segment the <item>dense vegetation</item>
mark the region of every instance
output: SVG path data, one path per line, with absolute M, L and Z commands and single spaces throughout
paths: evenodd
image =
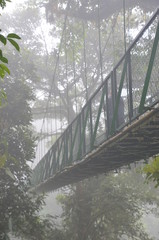
M 71 187 L 69 192 L 59 196 L 58 199 L 62 205 L 63 211 L 62 215 L 64 230 L 65 228 L 66 239 L 78 240 L 91 239 L 110 239 L 114 240 L 121 239 L 144 239 L 146 240 L 151 239 L 146 232 L 142 220 L 142 216 L 154 211 L 158 212 L 159 200 L 157 194 L 152 185 L 148 186 L 144 184 L 144 179 L 140 174 L 136 173 L 136 168 L 129 170 L 124 170 L 115 174 L 110 174 L 107 176 L 102 176 L 88 180 Z
M 12 232 L 18 236 L 23 236 L 27 239 L 47 239 L 47 237 L 53 229 L 52 224 L 46 219 L 40 219 L 39 212 L 43 203 L 43 197 L 39 196 L 34 196 L 33 193 L 29 193 L 30 184 L 29 180 L 30 178 L 31 170 L 27 162 L 32 160 L 34 157 L 34 140 L 31 129 L 31 113 L 30 102 L 33 101 L 33 93 L 25 81 L 24 75 L 20 73 L 16 65 L 16 71 L 18 72 L 18 76 L 13 75 L 6 77 L 3 71 L 10 73 L 9 69 L 4 65 L 1 64 L 1 73 L 0 88 L 3 94 L 1 100 L 0 117 L 0 239 L 5 240 L 9 238 L 8 232 Z M 1 33 L 0 38 L 1 41 L 5 46 L 8 39 L 16 49 L 19 50 L 19 46 L 12 38 L 21 39 L 17 34 L 12 34 L 5 38 Z M 7 64 L 9 59 L 3 57 L 1 53 L 1 61 Z M 1 1 L 1 6 L 5 7 L 5 1 Z M 11 54 L 18 56 L 16 52 Z
M 143 215 L 155 211 L 157 215 L 159 202 L 158 192 L 154 190 L 153 185 L 144 185 L 142 175 L 133 170 L 123 170 L 119 172 L 85 181 L 68 188 L 57 198 L 63 209 L 61 228 L 57 228 L 54 219 L 41 217 L 39 213 L 43 205 L 43 196 L 37 196 L 29 192 L 30 184 L 31 162 L 34 158 L 35 137 L 33 136 L 31 106 L 34 106 L 34 111 L 38 109 L 42 112 L 46 104 L 52 81 L 53 66 L 55 65 L 60 41 L 55 42 L 55 36 L 61 36 L 63 24 L 63 11 L 61 15 L 57 8 L 55 14 L 49 15 L 50 6 L 52 1 L 45 1 L 46 5 L 40 4 L 41 8 L 37 8 L 34 1 L 25 4 L 13 14 L 2 16 L 3 32 L 0 39 L 5 48 L 0 60 L 9 67 L 2 68 L 4 77 L 0 84 L 2 91 L 2 105 L 0 109 L 0 221 L 0 239 L 7 239 L 10 232 L 25 239 L 32 239 L 45 240 L 49 239 L 62 240 L 70 239 L 75 240 L 98 240 L 110 239 L 115 240 L 124 238 L 140 240 L 151 240 L 141 222 Z M 55 113 L 51 116 L 61 122 L 70 122 L 81 108 L 86 99 L 86 86 L 83 53 L 83 28 L 82 21 L 77 24 L 76 20 L 70 18 L 65 38 L 73 44 L 73 38 L 77 39 L 73 53 L 71 47 L 67 48 L 68 53 L 67 57 L 69 82 L 66 81 L 65 55 L 61 59 L 61 64 L 58 69 L 58 76 L 55 80 L 52 90 L 52 104 L 49 109 Z M 103 42 L 109 39 L 105 53 L 105 73 L 106 75 L 123 52 L 122 12 L 117 15 L 113 15 L 108 21 L 102 23 Z M 85 22 L 86 38 L 92 42 L 86 49 L 89 56 L 88 77 L 88 95 L 90 96 L 100 82 L 100 71 L 92 71 L 99 62 L 98 51 L 94 51 L 98 37 L 96 30 L 96 22 Z M 150 13 L 142 15 L 140 8 L 135 13 L 131 11 L 131 19 L 130 24 L 132 29 L 144 24 Z M 18 37 L 22 39 L 20 43 L 21 52 L 20 54 L 9 45 L 4 44 L 4 38 L 8 41 Z M 54 44 L 50 44 L 47 39 L 48 33 L 45 29 L 47 19 L 49 21 L 50 39 Z M 74 79 L 73 57 L 76 59 L 76 75 Z M 111 44 L 114 38 L 116 49 L 114 54 Z M 18 35 L 8 35 L 10 29 Z M 5 6 L 6 1 L 1 1 L 1 7 Z M 10 76 L 4 75 L 4 71 L 10 73 Z M 66 48 L 62 44 L 62 54 Z M 20 50 L 14 42 L 13 47 Z M 43 118 L 40 113 L 36 118 Z M 132 36 L 130 34 L 129 38 L 130 44 Z M 77 100 L 77 110 L 74 104 Z M 159 175 L 153 175 L 155 180 Z M 72 37 L 75 31 L 77 36 Z M 77 85 L 75 90 L 74 80 Z M 103 30 L 107 27 L 107 33 Z M 67 94 L 69 88 L 69 100 Z M 61 128 L 57 134 L 61 134 Z M 146 168 L 147 172 L 152 169 Z M 44 9 L 47 11 L 45 16 Z M 68 111 L 70 115 L 68 120 Z

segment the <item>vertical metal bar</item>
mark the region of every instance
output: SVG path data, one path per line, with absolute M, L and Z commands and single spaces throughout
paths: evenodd
M 83 140 L 82 149 L 81 150 L 83 155 L 84 155 L 86 151 L 86 148 L 85 143 L 86 145 L 85 136 L 85 131 L 83 135 Z M 82 113 L 82 127 L 84 122 L 84 116 L 85 118 L 84 114 L 84 110 Z M 89 107 L 89 106 L 88 105 L 88 107 Z
M 53 175 L 55 171 L 56 173 L 58 170 L 57 161 L 56 157 L 56 153 L 55 149 L 56 143 L 53 147 L 52 153 L 53 157 L 53 161 L 51 173 Z
M 107 116 L 106 103 L 106 82 L 103 87 L 103 91 L 105 91 L 104 98 L 103 108 L 104 112 L 104 119 L 105 131 L 105 135 L 107 132 L 107 118 L 106 120 Z M 107 138 L 107 137 L 106 136 L 106 138 Z
M 113 82 L 114 92 L 114 96 L 116 102 L 117 94 L 117 85 L 116 74 L 116 70 L 114 67 L 113 72 Z
M 58 151 L 58 155 L 56 161 L 58 164 L 59 167 L 60 156 L 62 148 L 63 140 L 64 136 L 64 134 L 62 138 L 60 138 L 61 140 L 61 144 L 59 147 L 60 142 L 59 144 L 59 140 L 57 141 L 56 142 L 57 147 Z
M 68 147 L 69 143 L 68 145 L 69 141 L 69 129 L 70 128 L 66 129 L 65 134 L 65 143 L 64 147 L 65 145 L 64 154 L 65 157 L 64 162 L 64 166 L 66 166 L 68 162 Z
M 155 36 L 153 45 L 151 54 L 148 67 L 146 76 L 144 85 L 142 94 L 140 103 L 139 108 L 139 113 L 142 113 L 144 109 L 144 106 L 147 93 L 150 80 L 153 66 L 154 61 L 157 49 L 159 38 L 159 21 L 157 27 L 157 28 Z
M 59 156 L 60 158 L 59 149 L 59 142 L 60 141 L 56 142 L 55 149 L 55 156 L 57 168 L 58 172 L 60 169 Z M 61 144 L 61 149 L 62 147 L 62 142 Z M 58 156 L 57 154 L 58 152 Z
M 78 136 L 76 136 L 77 135 L 78 127 L 80 126 L 78 124 L 79 123 L 79 117 L 77 118 L 77 120 L 76 120 L 76 128 L 75 129 L 74 137 L 73 137 L 72 146 L 71 145 L 70 160 L 69 160 L 71 162 L 73 161 L 73 150 L 75 145 L 76 137 L 78 137 Z M 75 122 L 73 124 L 75 124 Z M 80 115 L 79 115 L 80 116 Z
M 96 121 L 94 130 L 92 139 L 91 144 L 91 149 L 93 149 L 95 140 L 98 127 L 99 123 L 100 116 L 102 108 L 104 102 L 105 90 L 105 85 L 102 92 L 102 94 L 99 107 L 98 112 L 97 118 Z
M 116 68 L 114 68 L 113 71 L 113 78 L 114 86 L 113 84 L 114 88 L 115 99 L 115 103 L 116 103 L 117 99 L 117 79 L 116 72 Z M 119 120 L 117 115 L 117 127 L 119 124 Z M 115 106 L 114 107 L 115 109 Z
M 55 149 L 54 151 L 55 148 L 55 144 L 52 150 L 52 160 L 51 173 L 50 175 L 53 176 L 54 172 L 56 172 L 57 168 L 56 170 L 57 167 L 55 155 Z
M 78 147 L 79 145 L 79 150 L 82 146 L 82 139 L 81 141 L 82 137 L 82 127 L 84 126 L 84 122 L 80 122 L 84 119 L 82 119 L 83 111 L 83 109 L 81 113 L 79 116 L 79 136 L 78 137 L 79 143 Z M 79 153 L 78 154 L 79 151 L 78 149 L 76 159 L 74 160 L 78 160 L 79 156 L 78 157 Z
M 66 152 L 65 148 L 66 146 L 65 142 L 66 144 L 66 129 L 63 136 L 63 151 L 61 164 L 60 168 L 60 172 L 63 168 L 64 165 L 65 167 L 65 162 Z
M 127 57 L 128 61 L 128 78 L 129 94 L 129 107 L 128 105 L 129 109 L 128 108 L 129 112 L 128 110 L 129 115 L 129 119 L 130 123 L 133 116 L 133 101 L 132 86 L 132 73 L 131 62 L 131 58 L 130 51 L 128 51 L 128 59 Z
M 63 168 L 66 164 L 65 165 L 66 161 L 67 147 L 66 139 L 66 135 L 67 129 L 66 129 L 63 136 L 63 155 L 61 163 L 60 170 L 64 169 Z
M 38 183 L 43 181 L 43 175 L 44 171 L 43 164 L 44 159 L 43 158 L 39 164 L 39 172 L 38 179 Z
M 49 161 L 48 166 L 48 179 L 50 177 L 51 167 L 51 162 L 52 164 L 51 157 L 51 148 L 48 152 L 48 157 Z
M 49 151 L 45 156 L 45 179 L 49 177 L 48 175 L 49 167 Z
M 56 152 L 55 149 L 56 149 L 54 145 L 54 149 L 53 154 L 54 155 L 53 160 L 53 174 L 58 172 L 59 168 L 56 156 Z
M 81 134 L 79 148 L 77 156 L 77 161 L 80 157 L 81 153 L 82 142 L 83 143 L 85 135 L 85 131 L 88 117 L 89 113 L 88 115 L 89 111 L 89 106 L 87 106 L 86 116 L 83 123 L 82 124 L 82 128 L 83 126 L 82 131 L 82 133 L 80 130 Z
M 49 149 L 48 154 L 49 163 L 48 164 L 48 171 L 47 175 L 48 173 L 48 179 L 50 177 L 51 167 L 51 161 L 52 163 L 51 158 L 51 149 Z
M 44 158 L 42 163 L 41 164 L 41 180 L 43 183 L 45 172 L 45 158 Z
M 114 76 L 113 71 L 111 71 L 111 99 L 108 101 L 112 101 L 112 108 L 113 106 L 112 112 L 114 113 L 116 99 L 115 98 L 115 87 L 114 84 L 115 86 L 113 79 L 114 81 L 113 76 L 114 78 L 113 74 Z M 117 120 L 115 123 L 115 127 L 116 129 L 116 124 Z
M 123 69 L 120 82 L 119 89 L 117 97 L 114 111 L 113 116 L 112 122 L 111 125 L 111 129 L 110 134 L 113 134 L 115 131 L 115 125 L 118 114 L 118 110 L 121 94 L 122 90 L 125 77 L 127 68 L 127 58 L 125 55 L 125 60 Z
M 106 126 L 107 130 L 106 128 L 106 134 L 107 138 L 108 138 L 110 131 L 110 126 L 109 115 L 109 111 L 108 100 L 109 102 L 108 97 L 108 82 L 109 78 L 106 82 L 106 86 L 105 84 L 106 88 L 106 115 L 107 117 L 106 122 Z
M 91 103 L 93 102 L 89 101 L 90 115 L 90 150 L 91 148 L 91 141 L 93 134 L 93 129 L 92 116 L 92 107 Z
M 48 160 L 46 163 L 45 161 L 45 168 L 43 165 L 44 172 L 43 177 L 43 181 L 47 179 L 49 177 L 48 172 L 48 167 L 46 165 L 48 164 Z M 46 156 L 46 161 L 48 159 Z
M 45 158 L 45 165 L 44 170 L 45 168 L 45 172 L 44 177 L 43 175 L 44 181 L 48 176 L 47 175 L 48 161 L 48 155 L 46 153 Z
M 50 163 L 49 176 L 50 178 L 52 175 L 53 161 L 53 153 L 52 155 L 53 151 L 53 146 L 50 150 Z
M 47 155 L 44 156 L 45 161 L 43 165 L 44 172 L 43 175 L 43 181 L 46 179 L 47 175 Z
M 69 150 L 68 161 L 70 164 L 71 154 L 71 149 L 73 144 L 72 131 L 72 123 L 70 126 L 70 134 L 69 132 L 70 136 L 70 143 Z

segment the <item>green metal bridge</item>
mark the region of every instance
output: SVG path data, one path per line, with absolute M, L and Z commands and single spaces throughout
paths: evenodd
M 150 20 L 137 36 L 133 42 L 126 51 L 124 55 L 87 102 L 82 110 L 53 145 L 33 170 L 32 183 L 36 187 L 37 191 L 50 191 L 95 175 L 117 169 L 123 166 L 142 159 L 146 159 L 154 155 L 159 153 L 159 43 L 159 8 L 154 14 Z M 138 67 L 142 61 L 142 68 Z M 120 119 L 122 114 L 122 122 Z M 121 104 L 123 105 L 121 110 Z

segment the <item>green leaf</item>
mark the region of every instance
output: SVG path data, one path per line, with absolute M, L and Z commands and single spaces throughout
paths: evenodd
M 20 51 L 20 48 L 16 41 L 15 41 L 12 39 L 8 39 L 9 42 L 15 47 L 17 51 Z
M 0 40 L 5 46 L 7 42 L 7 40 L 1 33 L 0 36 Z
M 9 33 L 11 34 L 8 34 L 7 38 L 9 39 L 10 38 L 21 39 L 18 35 L 14 33 Z
M 0 60 L 3 62 L 8 64 L 8 59 L 2 56 L 0 56 Z
M 0 108 L 5 106 L 7 103 L 7 96 L 4 90 L 2 88 L 0 91 Z M 3 71 L 3 73 L 5 77 L 5 73 Z M 2 77 L 1 74 L 0 72 L 0 76 Z M 1 150 L 0 149 L 0 151 L 1 151 Z M 2 153 L 1 154 L 2 156 Z
M 2 89 L 0 91 L 0 98 L 2 98 L 6 100 L 7 98 L 6 92 Z
M 3 78 L 4 78 L 5 74 L 4 70 L 0 68 L 0 77 Z
M 9 168 L 6 168 L 5 171 L 8 176 L 14 180 L 15 180 L 15 177 L 12 173 Z
M 7 72 L 10 76 L 10 71 L 6 65 L 2 64 L 0 64 L 0 68 L 4 71 Z
M 2 168 L 5 164 L 7 160 L 7 158 L 5 154 L 1 156 L 0 157 L 0 168 Z

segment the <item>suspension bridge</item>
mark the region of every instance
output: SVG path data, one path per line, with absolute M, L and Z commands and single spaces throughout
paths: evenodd
M 148 158 L 159 153 L 159 57 L 159 10 L 158 8 L 149 21 L 142 29 L 127 49 L 125 49 L 125 53 L 107 76 L 101 74 L 101 78 L 101 83 L 91 97 L 86 96 L 86 102 L 81 110 L 60 136 L 58 136 L 55 142 L 34 168 L 32 178 L 32 185 L 39 191 L 50 191 L 101 173 L 105 173 L 119 168 L 139 160 Z M 99 45 L 100 68 L 102 74 L 104 68 L 102 60 L 101 50 Z M 66 79 L 68 76 L 68 69 L 66 69 Z M 86 55 L 84 50 L 84 63 Z M 99 41 L 100 39 L 100 30 L 99 32 Z

